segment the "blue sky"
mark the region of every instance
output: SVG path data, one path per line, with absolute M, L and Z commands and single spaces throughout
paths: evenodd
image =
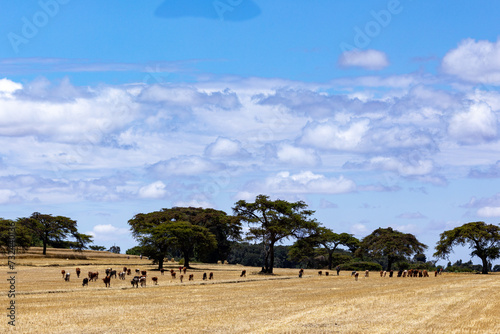
M 76 218 L 81 231 L 93 234 L 97 245 L 119 245 L 123 251 L 136 244 L 129 234 L 127 221 L 137 214 L 175 206 L 213 207 L 228 212 L 238 199 L 253 200 L 258 193 L 293 201 L 305 200 L 321 223 L 337 232 L 350 232 L 361 239 L 378 227 L 390 227 L 414 234 L 429 247 L 429 258 L 442 231 L 479 220 L 497 224 L 500 216 L 500 147 L 499 143 L 500 81 L 499 3 L 490 1 L 317 1 L 204 0 L 108 1 L 45 0 L 37 1 L 0 1 L 0 203 L 4 219 L 28 216 L 35 211 Z M 470 260 L 465 250 L 457 249 L 451 259 Z

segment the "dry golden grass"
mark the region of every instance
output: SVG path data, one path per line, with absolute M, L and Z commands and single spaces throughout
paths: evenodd
M 259 269 L 232 265 L 217 265 L 195 264 L 196 270 L 188 270 L 196 276 L 193 282 L 180 283 L 178 276 L 174 281 L 167 272 L 162 277 L 148 261 L 124 256 L 107 256 L 105 252 L 96 254 L 87 254 L 87 259 L 31 258 L 18 259 L 30 265 L 17 267 L 16 298 L 17 315 L 15 332 L 22 333 L 405 333 L 500 333 L 500 275 L 474 275 L 444 274 L 438 277 L 422 278 L 382 278 L 373 272 L 369 278 L 360 277 L 357 282 L 345 271 L 339 276 L 318 276 L 316 270 L 306 270 L 304 278 L 299 279 L 297 269 L 276 269 L 273 277 L 255 274 Z M 89 270 L 103 273 L 108 266 L 120 270 L 123 266 L 148 270 L 147 288 L 131 288 L 130 276 L 124 281 L 112 279 L 111 288 L 105 288 L 103 281 L 89 283 L 90 287 L 81 287 L 82 278 L 76 279 L 75 269 L 78 265 L 85 276 Z M 1 300 L 5 314 L 0 329 L 1 333 L 10 331 L 6 318 L 8 302 L 5 290 Z M 214 281 L 202 281 L 202 272 L 214 272 Z M 71 282 L 65 282 L 60 273 L 62 269 L 71 271 Z M 159 286 L 153 286 L 151 276 L 159 277 Z M 239 278 L 242 269 L 247 269 L 247 277 Z M 1 269 L 5 278 L 8 269 L 4 265 Z M 167 264 L 178 269 L 178 264 Z

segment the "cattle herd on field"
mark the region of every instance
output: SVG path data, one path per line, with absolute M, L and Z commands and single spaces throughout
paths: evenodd
M 132 269 L 123 266 L 123 270 L 119 273 L 111 268 L 105 269 L 105 276 L 102 280 L 106 287 L 110 287 L 112 278 L 123 280 L 132 275 Z M 138 288 L 138 286 L 145 287 L 147 279 L 147 271 L 145 270 L 135 269 L 135 274 L 131 281 L 132 287 Z M 400 270 L 396 272 L 397 277 L 429 277 L 429 274 L 427 270 L 409 269 L 411 270 Z M 99 272 L 88 271 L 88 277 L 83 278 L 82 287 L 89 286 L 89 282 L 97 282 L 99 278 Z M 179 267 L 179 278 L 181 283 L 183 283 L 184 277 L 187 273 L 187 267 Z M 394 270 L 388 271 L 380 271 L 380 277 L 394 277 Z M 212 271 L 208 274 L 203 272 L 202 280 L 214 280 L 214 275 Z M 61 273 L 64 280 L 70 282 L 70 272 L 62 269 Z M 172 279 L 176 279 L 177 273 L 174 269 L 170 269 L 169 272 Z M 355 271 L 352 271 L 351 276 L 357 281 L 359 277 L 359 272 Z M 154 285 L 158 285 L 158 277 L 156 276 L 150 278 Z M 76 268 L 76 272 L 77 278 L 80 278 L 81 272 L 81 268 Z M 194 281 L 194 274 L 189 273 L 188 280 L 190 281 Z M 304 275 L 304 269 L 299 269 L 299 279 Z M 434 276 L 438 276 L 442 273 L 442 269 L 441 269 L 434 272 Z M 246 277 L 246 270 L 242 270 L 240 277 Z M 364 272 L 364 277 L 369 277 L 369 269 Z M 161 275 L 164 275 L 166 270 L 163 267 L 160 271 Z M 318 275 L 322 276 L 324 271 L 318 271 Z M 329 276 L 329 272 L 325 271 L 325 276 Z M 337 270 L 337 275 L 339 275 L 339 270 Z

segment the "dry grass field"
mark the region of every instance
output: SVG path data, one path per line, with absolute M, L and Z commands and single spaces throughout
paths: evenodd
M 36 333 L 268 333 L 500 333 L 500 275 L 444 274 L 438 277 L 420 278 L 382 278 L 373 271 L 368 278 L 360 277 L 357 282 L 346 272 L 319 276 L 315 270 L 306 270 L 303 278 L 298 278 L 298 269 L 276 269 L 273 276 L 257 275 L 258 268 L 246 268 L 235 265 L 194 264 L 188 274 L 194 274 L 194 281 L 180 283 L 177 269 L 177 279 L 172 279 L 167 271 L 163 277 L 148 260 L 100 252 L 85 251 L 80 257 L 77 253 L 50 249 L 48 258 L 40 256 L 38 249 L 16 257 L 16 327 L 9 326 L 7 315 L 9 306 L 6 258 L 2 258 L 2 308 L 4 313 L 0 327 L 0 332 Z M 147 287 L 132 288 L 130 281 L 132 276 L 127 276 L 126 280 L 112 279 L 110 288 L 105 288 L 101 278 L 106 268 L 120 269 L 124 266 L 148 270 Z M 90 282 L 88 287 L 82 287 L 82 279 L 90 271 L 100 271 L 99 282 Z M 203 272 L 214 272 L 214 281 L 202 281 Z M 62 278 L 61 269 L 71 272 L 71 281 L 65 282 Z M 76 278 L 75 267 L 81 267 L 83 276 Z M 158 286 L 153 285 L 151 276 L 158 276 Z M 247 277 L 239 277 L 242 269 L 247 269 Z M 166 263 L 172 268 L 179 268 L 176 263 Z

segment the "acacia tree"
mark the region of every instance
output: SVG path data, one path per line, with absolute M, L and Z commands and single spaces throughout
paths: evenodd
M 485 222 L 480 221 L 478 222 L 471 222 L 455 228 L 451 230 L 445 231 L 440 235 L 440 239 L 437 244 L 434 256 L 440 258 L 445 258 L 451 253 L 454 246 L 464 246 L 468 245 L 471 250 L 472 248 L 471 256 L 476 256 L 480 258 L 483 264 L 482 269 L 482 274 L 488 274 L 488 259 L 494 260 L 500 257 L 500 227 L 492 224 L 485 224 Z
M 15 221 L 7 219 L 0 218 L 0 252 L 5 253 L 14 251 L 16 252 L 20 249 L 23 251 L 27 250 L 31 245 L 32 239 L 29 230 L 25 226 L 21 225 L 19 221 Z
M 333 254 L 337 248 L 341 245 L 348 247 L 353 253 L 359 246 L 359 240 L 351 234 L 346 233 L 342 233 L 338 234 L 329 229 L 321 226 L 318 230 L 316 237 L 316 240 L 318 244 L 322 245 L 328 254 L 328 266 L 329 270 L 332 270 Z
M 392 264 L 400 260 L 408 259 L 413 255 L 422 252 L 429 247 L 422 243 L 420 243 L 414 235 L 407 233 L 402 233 L 389 227 L 387 228 L 379 228 L 361 240 L 360 247 L 356 252 L 357 255 L 367 255 L 373 258 L 387 258 L 387 270 L 392 270 Z
M 71 247 L 77 250 L 81 250 L 87 248 L 87 244 L 92 243 L 92 236 L 79 233 L 77 227 L 77 222 L 67 217 L 61 216 L 53 216 L 49 214 L 43 214 L 35 212 L 28 218 L 20 218 L 19 223 L 30 230 L 31 234 L 42 242 L 43 246 L 43 255 L 46 255 L 46 249 L 48 244 L 53 243 L 59 243 L 71 236 L 77 241 L 73 242 L 70 242 Z
M 247 238 L 250 240 L 261 240 L 264 248 L 264 263 L 262 271 L 264 273 L 272 274 L 274 266 L 274 248 L 276 243 L 282 240 L 290 238 L 303 238 L 311 234 L 319 226 L 317 222 L 309 217 L 313 215 L 314 211 L 310 210 L 306 210 L 307 206 L 303 201 L 292 203 L 282 200 L 271 201 L 267 195 L 258 195 L 253 203 L 248 203 L 243 200 L 238 201 L 233 209 L 234 213 L 249 225 L 249 230 Z
M 172 216 L 169 212 L 161 211 L 157 211 L 146 214 L 138 214 L 128 221 L 134 238 L 139 241 L 140 247 L 144 254 L 158 262 L 158 269 L 163 268 L 164 259 L 168 254 L 175 250 L 183 252 L 184 266 L 189 267 L 189 262 L 195 251 L 210 250 L 217 247 L 217 242 L 215 237 L 207 228 L 189 223 L 190 222 L 172 220 Z

